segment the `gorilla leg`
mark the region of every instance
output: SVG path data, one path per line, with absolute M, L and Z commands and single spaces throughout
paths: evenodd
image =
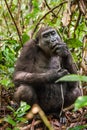
M 28 104 L 32 106 L 34 103 L 37 103 L 37 96 L 33 88 L 31 87 L 33 86 L 29 86 L 25 84 L 23 84 L 19 86 L 14 94 L 14 98 L 17 103 L 20 104 L 20 101 L 24 101 L 28 103 Z
M 82 95 L 81 92 L 81 90 L 80 89 L 76 87 L 76 88 L 73 89 L 69 91 L 68 90 L 64 98 L 64 107 L 66 107 L 74 103 L 77 98 Z

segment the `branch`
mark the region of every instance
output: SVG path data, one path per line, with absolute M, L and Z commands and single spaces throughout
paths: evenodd
M 21 0 L 18 0 L 17 3 L 17 7 L 18 11 L 16 15 L 16 24 L 20 32 L 20 37 L 22 34 L 22 30 L 20 22 L 21 24 L 20 14 L 21 16 Z
M 38 26 L 43 19 L 50 13 L 57 8 L 66 3 L 68 2 L 66 1 L 63 2 L 56 6 L 52 9 L 47 12 L 39 21 L 36 25 L 36 27 L 35 27 L 33 32 L 32 35 L 33 36 Z
M 4 13 L 3 11 L 3 16 L 5 21 L 5 25 L 6 23 L 8 33 L 6 34 L 10 33 L 9 34 L 11 37 L 11 32 L 10 32 L 8 23 Z
M 62 7 L 62 5 L 61 5 L 56 15 L 58 15 Z
M 42 120 L 46 126 L 49 130 L 54 130 L 47 118 L 45 114 L 41 108 L 38 106 L 40 105 L 34 104 L 31 109 L 29 113 L 26 115 L 27 119 L 30 119 L 34 117 L 34 115 L 38 113 L 40 116 Z
M 46 0 L 44 0 L 45 3 L 49 10 L 51 10 L 51 9 L 48 4 Z M 56 16 L 54 17 L 58 18 L 56 14 L 52 11 L 51 13 L 54 15 L 52 16 Z
M 7 7 L 9 13 L 14 24 L 18 34 L 21 45 L 24 46 L 22 45 L 22 41 L 21 37 L 20 32 L 14 18 L 12 14 L 10 9 L 6 0 L 4 0 Z

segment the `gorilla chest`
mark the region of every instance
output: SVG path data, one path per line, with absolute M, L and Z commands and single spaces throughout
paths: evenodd
M 60 62 L 60 58 L 58 56 L 50 57 L 52 58 L 47 58 L 43 56 L 42 58 L 37 58 L 37 60 L 35 64 L 35 71 L 38 72 L 46 72 L 47 70 L 54 69 L 60 69 L 60 65 L 61 67 Z

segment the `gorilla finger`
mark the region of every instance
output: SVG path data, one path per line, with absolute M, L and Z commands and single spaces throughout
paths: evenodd
M 56 52 L 58 50 L 58 46 L 55 46 L 52 50 L 52 52 Z
M 62 54 L 61 50 L 57 49 L 56 48 L 56 53 L 60 55 L 62 55 Z
M 55 43 L 51 45 L 51 49 L 52 49 L 56 46 L 59 46 Z

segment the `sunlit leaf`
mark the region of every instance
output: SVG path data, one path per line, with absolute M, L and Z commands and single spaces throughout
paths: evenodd
M 20 106 L 15 113 L 16 113 L 17 117 L 21 117 L 26 114 L 26 111 L 30 109 L 30 105 L 29 105 L 25 102 L 22 101 L 20 105 Z
M 75 104 L 75 110 L 77 110 L 85 106 L 87 106 L 87 96 L 82 96 L 78 97 L 78 98 L 75 103 L 74 106 Z
M 5 78 L 5 79 L 0 80 L 0 84 L 7 86 L 9 85 L 10 81 L 10 80 Z

